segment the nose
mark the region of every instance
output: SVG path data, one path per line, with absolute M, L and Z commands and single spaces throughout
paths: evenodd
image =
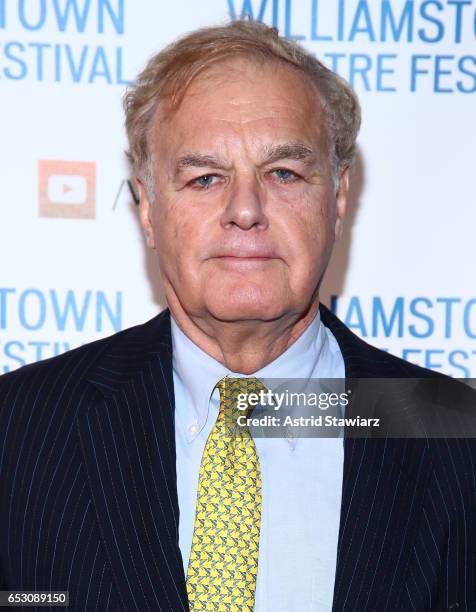
M 243 230 L 249 230 L 253 228 L 265 229 L 268 225 L 268 220 L 264 208 L 264 195 L 256 177 L 248 176 L 235 177 L 233 188 L 229 193 L 225 208 L 221 217 L 221 223 L 224 228 L 228 229 L 232 227 L 237 227 Z

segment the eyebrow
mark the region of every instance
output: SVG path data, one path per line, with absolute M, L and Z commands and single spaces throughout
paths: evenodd
M 200 168 L 207 167 L 219 169 L 229 169 L 229 165 L 222 160 L 212 155 L 191 152 L 181 155 L 178 159 L 176 165 L 176 174 L 186 168 L 195 167 Z
M 268 164 L 285 159 L 290 159 L 300 161 L 304 161 L 307 165 L 311 165 L 316 160 L 316 155 L 312 148 L 300 142 L 293 142 L 270 146 L 263 148 L 264 158 L 264 164 Z
M 263 162 L 260 165 L 270 164 L 285 159 L 290 159 L 299 161 L 303 161 L 308 165 L 312 165 L 316 159 L 316 154 L 310 147 L 300 142 L 292 142 L 282 144 L 267 146 L 262 149 Z M 186 168 L 209 168 L 229 170 L 231 166 L 222 159 L 212 155 L 204 154 L 197 152 L 187 152 L 179 157 L 176 164 L 175 171 L 176 175 Z

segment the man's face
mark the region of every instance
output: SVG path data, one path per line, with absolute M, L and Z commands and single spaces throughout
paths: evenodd
M 141 186 L 141 217 L 150 246 L 157 249 L 161 271 L 169 304 L 178 304 L 191 317 L 218 319 L 222 321 L 271 320 L 304 313 L 317 295 L 317 288 L 325 269 L 345 206 L 347 175 L 342 177 L 337 201 L 329 159 L 329 142 L 324 119 L 315 90 L 299 73 L 283 65 L 271 64 L 258 65 L 242 58 L 215 65 L 193 81 L 178 109 L 167 118 L 158 110 L 153 128 L 156 200 L 149 203 L 145 189 Z

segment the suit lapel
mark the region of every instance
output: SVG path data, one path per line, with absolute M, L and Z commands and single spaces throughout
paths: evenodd
M 432 457 L 425 440 L 379 439 L 356 439 L 346 438 L 344 442 L 344 465 L 342 498 L 333 609 L 340 612 L 359 609 L 396 610 L 402 593 L 406 571 L 421 518 L 423 501 L 432 465 Z M 344 358 L 346 377 L 352 379 L 368 377 L 387 378 L 404 376 L 403 372 L 368 345 L 355 336 L 334 316 L 321 305 L 322 320 L 335 336 Z
M 164 312 L 150 322 L 118 336 L 104 351 L 88 378 L 96 390 L 95 400 L 79 411 L 77 425 L 90 492 L 104 545 L 124 608 L 129 611 L 164 608 L 175 611 L 188 609 L 184 572 L 178 541 L 179 515 L 176 480 L 173 381 L 169 313 Z M 376 440 L 346 439 L 344 443 L 344 475 L 333 610 L 338 611 L 361 609 L 397 609 L 406 567 L 412 550 L 426 486 L 432 463 L 426 444 L 419 440 Z M 343 355 L 347 378 L 399 376 L 378 366 L 373 349 L 358 339 L 325 308 L 321 307 L 322 320 L 336 337 Z
M 346 439 L 344 450 L 344 474 L 334 599 L 334 610 L 342 611 L 359 609 L 397 610 L 407 567 L 420 521 L 422 505 L 432 464 L 431 456 L 424 442 L 419 440 L 377 439 Z
M 128 611 L 153 609 L 188 610 L 184 573 L 178 542 L 178 525 L 179 517 L 176 481 L 173 383 L 169 315 L 166 311 L 150 322 L 118 337 L 104 353 L 92 370 L 88 380 L 96 387 L 96 400 L 78 414 L 77 424 L 87 477 L 102 539 L 124 608 Z

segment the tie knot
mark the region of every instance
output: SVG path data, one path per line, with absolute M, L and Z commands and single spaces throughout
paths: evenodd
M 255 377 L 235 377 L 225 376 L 216 385 L 219 389 L 221 393 L 228 395 L 233 394 L 233 395 L 241 393 L 259 393 L 265 386 Z
M 217 387 L 220 392 L 220 409 L 235 422 L 238 416 L 245 414 L 247 416 L 259 402 L 261 392 L 266 392 L 264 385 L 255 377 L 230 377 L 226 376 L 217 383 Z

